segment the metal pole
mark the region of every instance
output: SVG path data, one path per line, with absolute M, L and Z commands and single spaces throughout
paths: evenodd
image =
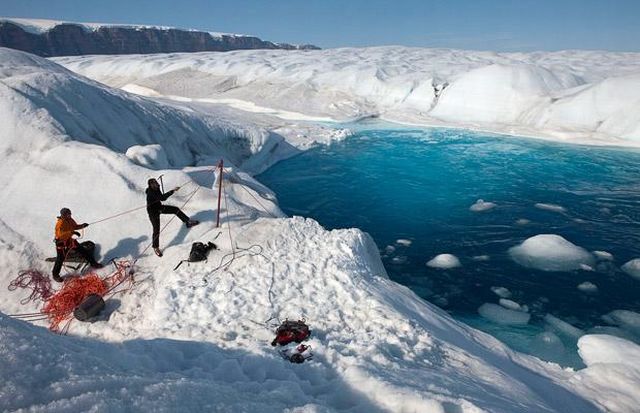
M 217 220 L 216 227 L 219 228 L 220 226 L 220 212 L 221 202 L 222 190 L 223 168 L 223 159 L 221 159 L 218 166 L 220 171 L 219 174 L 218 196 L 217 215 Z

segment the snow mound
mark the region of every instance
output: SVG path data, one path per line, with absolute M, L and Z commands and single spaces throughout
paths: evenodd
M 475 212 L 480 212 L 487 211 L 494 208 L 496 204 L 492 202 L 486 202 L 481 199 L 478 199 L 474 204 L 470 206 L 469 210 Z
M 579 353 L 581 357 L 587 366 L 591 366 L 598 363 L 616 363 L 627 364 L 632 361 L 640 360 L 640 346 L 627 340 L 621 338 L 604 335 L 585 335 L 578 341 Z
M 538 269 L 544 271 L 569 271 L 579 269 L 585 269 L 585 266 L 592 267 L 594 260 L 592 255 L 584 249 L 575 245 L 558 235 L 552 234 L 542 234 L 528 238 L 520 245 L 509 249 L 509 254 L 514 261 L 523 266 Z
M 530 314 L 523 312 L 505 308 L 499 305 L 491 303 L 485 303 L 478 308 L 478 313 L 483 317 L 498 324 L 513 325 L 523 325 L 528 324 L 530 318 Z
M 451 254 L 440 254 L 435 257 L 426 263 L 426 265 L 433 268 L 448 269 L 459 267 L 461 266 L 459 259 L 455 256 Z
M 157 144 L 153 144 L 149 145 L 136 145 L 128 148 L 125 154 L 127 157 L 138 165 L 152 169 L 168 169 L 170 166 L 166 155 L 161 145 Z
M 592 397 L 603 411 L 622 413 L 637 411 L 640 401 L 640 396 L 637 391 L 640 386 L 640 369 L 637 362 L 640 358 L 640 346 L 622 338 L 606 335 L 584 335 L 578 342 L 579 353 L 584 362 L 588 367 L 580 371 L 572 378 L 572 382 L 578 383 L 592 393 Z
M 515 123 L 532 107 L 550 96 L 552 91 L 575 87 L 582 83 L 581 79 L 564 72 L 555 73 L 551 70 L 532 65 L 524 64 L 507 65 L 503 64 L 494 64 L 472 70 L 466 73 L 447 87 L 443 92 L 436 107 L 431 113 L 434 117 L 448 120 L 464 118 L 470 121 L 489 123 Z
M 622 271 L 623 271 L 634 278 L 640 280 L 640 258 L 636 258 L 631 260 L 626 263 L 621 267 Z

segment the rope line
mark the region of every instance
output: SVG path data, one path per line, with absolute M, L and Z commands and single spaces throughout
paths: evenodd
M 240 187 L 248 193 L 260 206 L 265 212 L 273 218 L 278 218 L 278 217 L 266 209 L 262 203 L 257 199 L 257 197 L 252 194 L 244 185 L 240 185 Z

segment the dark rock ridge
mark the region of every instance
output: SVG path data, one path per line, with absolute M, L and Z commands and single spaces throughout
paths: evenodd
M 166 29 L 149 27 L 101 26 L 94 29 L 88 29 L 80 24 L 68 23 L 61 23 L 40 34 L 35 34 L 23 29 L 20 25 L 7 20 L 0 20 L 0 46 L 16 49 L 46 57 L 97 54 L 140 54 L 237 50 L 248 49 L 265 49 L 310 50 L 319 48 L 312 45 L 294 45 L 265 41 L 256 37 L 239 35 L 229 35 L 213 36 L 206 32 L 182 30 L 170 28 Z

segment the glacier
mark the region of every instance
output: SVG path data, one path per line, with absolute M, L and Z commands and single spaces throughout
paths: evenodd
M 266 52 L 153 56 L 94 56 L 48 60 L 0 47 L 0 166 L 1 180 L 0 243 L 0 355 L 0 406 L 5 410 L 56 411 L 100 410 L 165 411 L 186 410 L 324 412 L 630 412 L 637 407 L 640 372 L 631 360 L 639 346 L 618 337 L 586 334 L 578 341 L 588 367 L 576 371 L 515 352 L 492 337 L 467 326 L 388 279 L 374 241 L 359 229 L 326 230 L 311 219 L 283 216 L 275 194 L 252 177 L 272 164 L 311 146 L 347 138 L 350 132 L 308 120 L 314 118 L 357 119 L 374 115 L 401 121 L 450 121 L 462 127 L 523 128 L 549 137 L 610 144 L 634 145 L 639 123 L 632 95 L 639 63 L 636 55 L 575 52 L 507 56 L 493 53 L 383 48 L 292 53 Z M 38 310 L 37 304 L 21 305 L 24 294 L 7 291 L 7 285 L 22 268 L 51 269 L 42 259 L 53 253 L 52 233 L 58 208 L 68 205 L 78 219 L 89 222 L 144 204 L 143 192 L 147 178 L 160 174 L 170 183 L 186 182 L 200 189 L 186 209 L 204 223 L 189 232 L 171 225 L 164 236 L 165 257 L 142 255 L 137 263 L 135 290 L 110 303 L 104 316 L 93 323 L 72 323 L 68 336 L 57 336 L 45 330 L 45 322 L 25 323 L 7 315 Z M 85 236 L 99 243 L 101 258 L 137 256 L 149 242 L 149 222 L 143 212 L 88 227 Z M 314 360 L 300 366 L 287 363 L 269 345 L 273 335 L 272 319 L 305 317 L 311 325 Z M 470 122 L 452 118 L 468 83 L 508 74 L 509 84 L 492 90 L 496 97 L 513 96 L 516 108 L 494 107 Z M 186 256 L 192 242 L 216 238 L 221 250 L 210 254 L 209 265 L 188 264 L 173 272 L 173 264 Z M 221 157 L 225 160 L 225 201 L 222 229 L 214 226 L 215 179 L 211 169 Z M 580 104 L 600 115 L 597 128 L 582 118 L 565 131 L 554 127 Z M 247 253 L 217 271 L 211 268 L 229 252 L 258 247 L 261 253 Z M 128 86 L 129 90 L 155 91 L 153 99 L 117 89 Z M 253 110 L 249 104 L 231 106 L 220 99 L 232 99 L 272 110 Z M 615 121 L 627 113 L 636 113 L 622 125 Z M 172 203 L 185 202 L 186 194 L 179 191 Z M 601 96 L 613 100 L 600 112 Z M 518 59 L 515 69 L 506 63 Z

